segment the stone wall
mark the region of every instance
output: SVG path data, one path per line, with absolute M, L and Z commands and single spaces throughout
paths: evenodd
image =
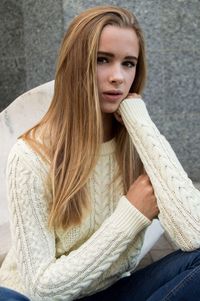
M 54 77 L 56 55 L 59 44 L 67 25 L 73 17 L 86 8 L 97 5 L 106 4 L 120 5 L 134 11 L 144 29 L 147 45 L 147 52 L 149 75 L 146 89 L 144 94 L 144 98 L 153 119 L 163 133 L 171 143 L 181 162 L 186 170 L 194 181 L 200 182 L 200 56 L 200 0 L 179 0 L 175 1 L 153 0 L 118 0 L 114 1 L 70 0 L 49 0 L 37 1 L 29 0 L 19 1 L 3 0 L 0 4 L 1 16 L 0 27 L 1 35 L 0 52 L 1 56 L 0 61 L 1 74 L 0 87 L 0 111 L 18 95 L 26 90 L 50 80 Z
M 2 0 L 0 3 L 0 54 L 0 112 L 18 96 L 24 92 L 38 85 L 51 80 L 54 76 L 57 53 L 64 30 L 63 23 L 63 11 L 62 0 L 16 0 Z

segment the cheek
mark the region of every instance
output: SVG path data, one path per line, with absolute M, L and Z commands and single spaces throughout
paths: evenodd
M 131 87 L 133 83 L 135 78 L 136 73 L 134 70 L 134 74 L 133 72 L 129 77 L 128 82 L 130 87 Z
M 103 73 L 101 69 L 99 71 L 97 68 L 97 83 L 99 88 L 102 84 L 103 80 L 103 77 L 104 79 Z

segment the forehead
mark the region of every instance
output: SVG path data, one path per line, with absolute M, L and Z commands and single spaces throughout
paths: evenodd
M 104 27 L 100 36 L 99 45 L 99 51 L 109 52 L 113 53 L 118 52 L 123 53 L 126 55 L 131 55 L 138 56 L 139 52 L 139 43 L 137 35 L 133 28 L 121 28 L 117 26 L 109 25 L 108 25 Z

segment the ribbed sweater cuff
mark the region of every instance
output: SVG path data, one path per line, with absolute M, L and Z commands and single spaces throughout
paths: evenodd
M 143 229 L 149 225 L 150 225 L 151 221 L 147 218 L 135 207 L 129 201 L 124 195 L 120 199 L 115 211 L 112 216 L 113 220 L 113 226 L 126 233 L 127 235 L 132 237 L 136 235 Z
M 149 122 L 150 117 L 146 108 L 146 106 L 144 102 L 141 98 L 131 98 L 123 101 L 120 105 L 119 111 L 122 116 L 123 120 L 125 119 L 130 120 L 130 118 L 136 122 L 140 122 L 140 123 L 144 124 Z

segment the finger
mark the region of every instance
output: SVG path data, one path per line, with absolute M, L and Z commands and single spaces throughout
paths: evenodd
M 136 93 L 129 93 L 127 97 L 128 98 L 141 98 L 141 95 L 140 95 Z
M 114 116 L 118 122 L 121 122 L 119 123 L 123 124 L 123 121 L 121 116 L 118 112 L 114 112 Z

